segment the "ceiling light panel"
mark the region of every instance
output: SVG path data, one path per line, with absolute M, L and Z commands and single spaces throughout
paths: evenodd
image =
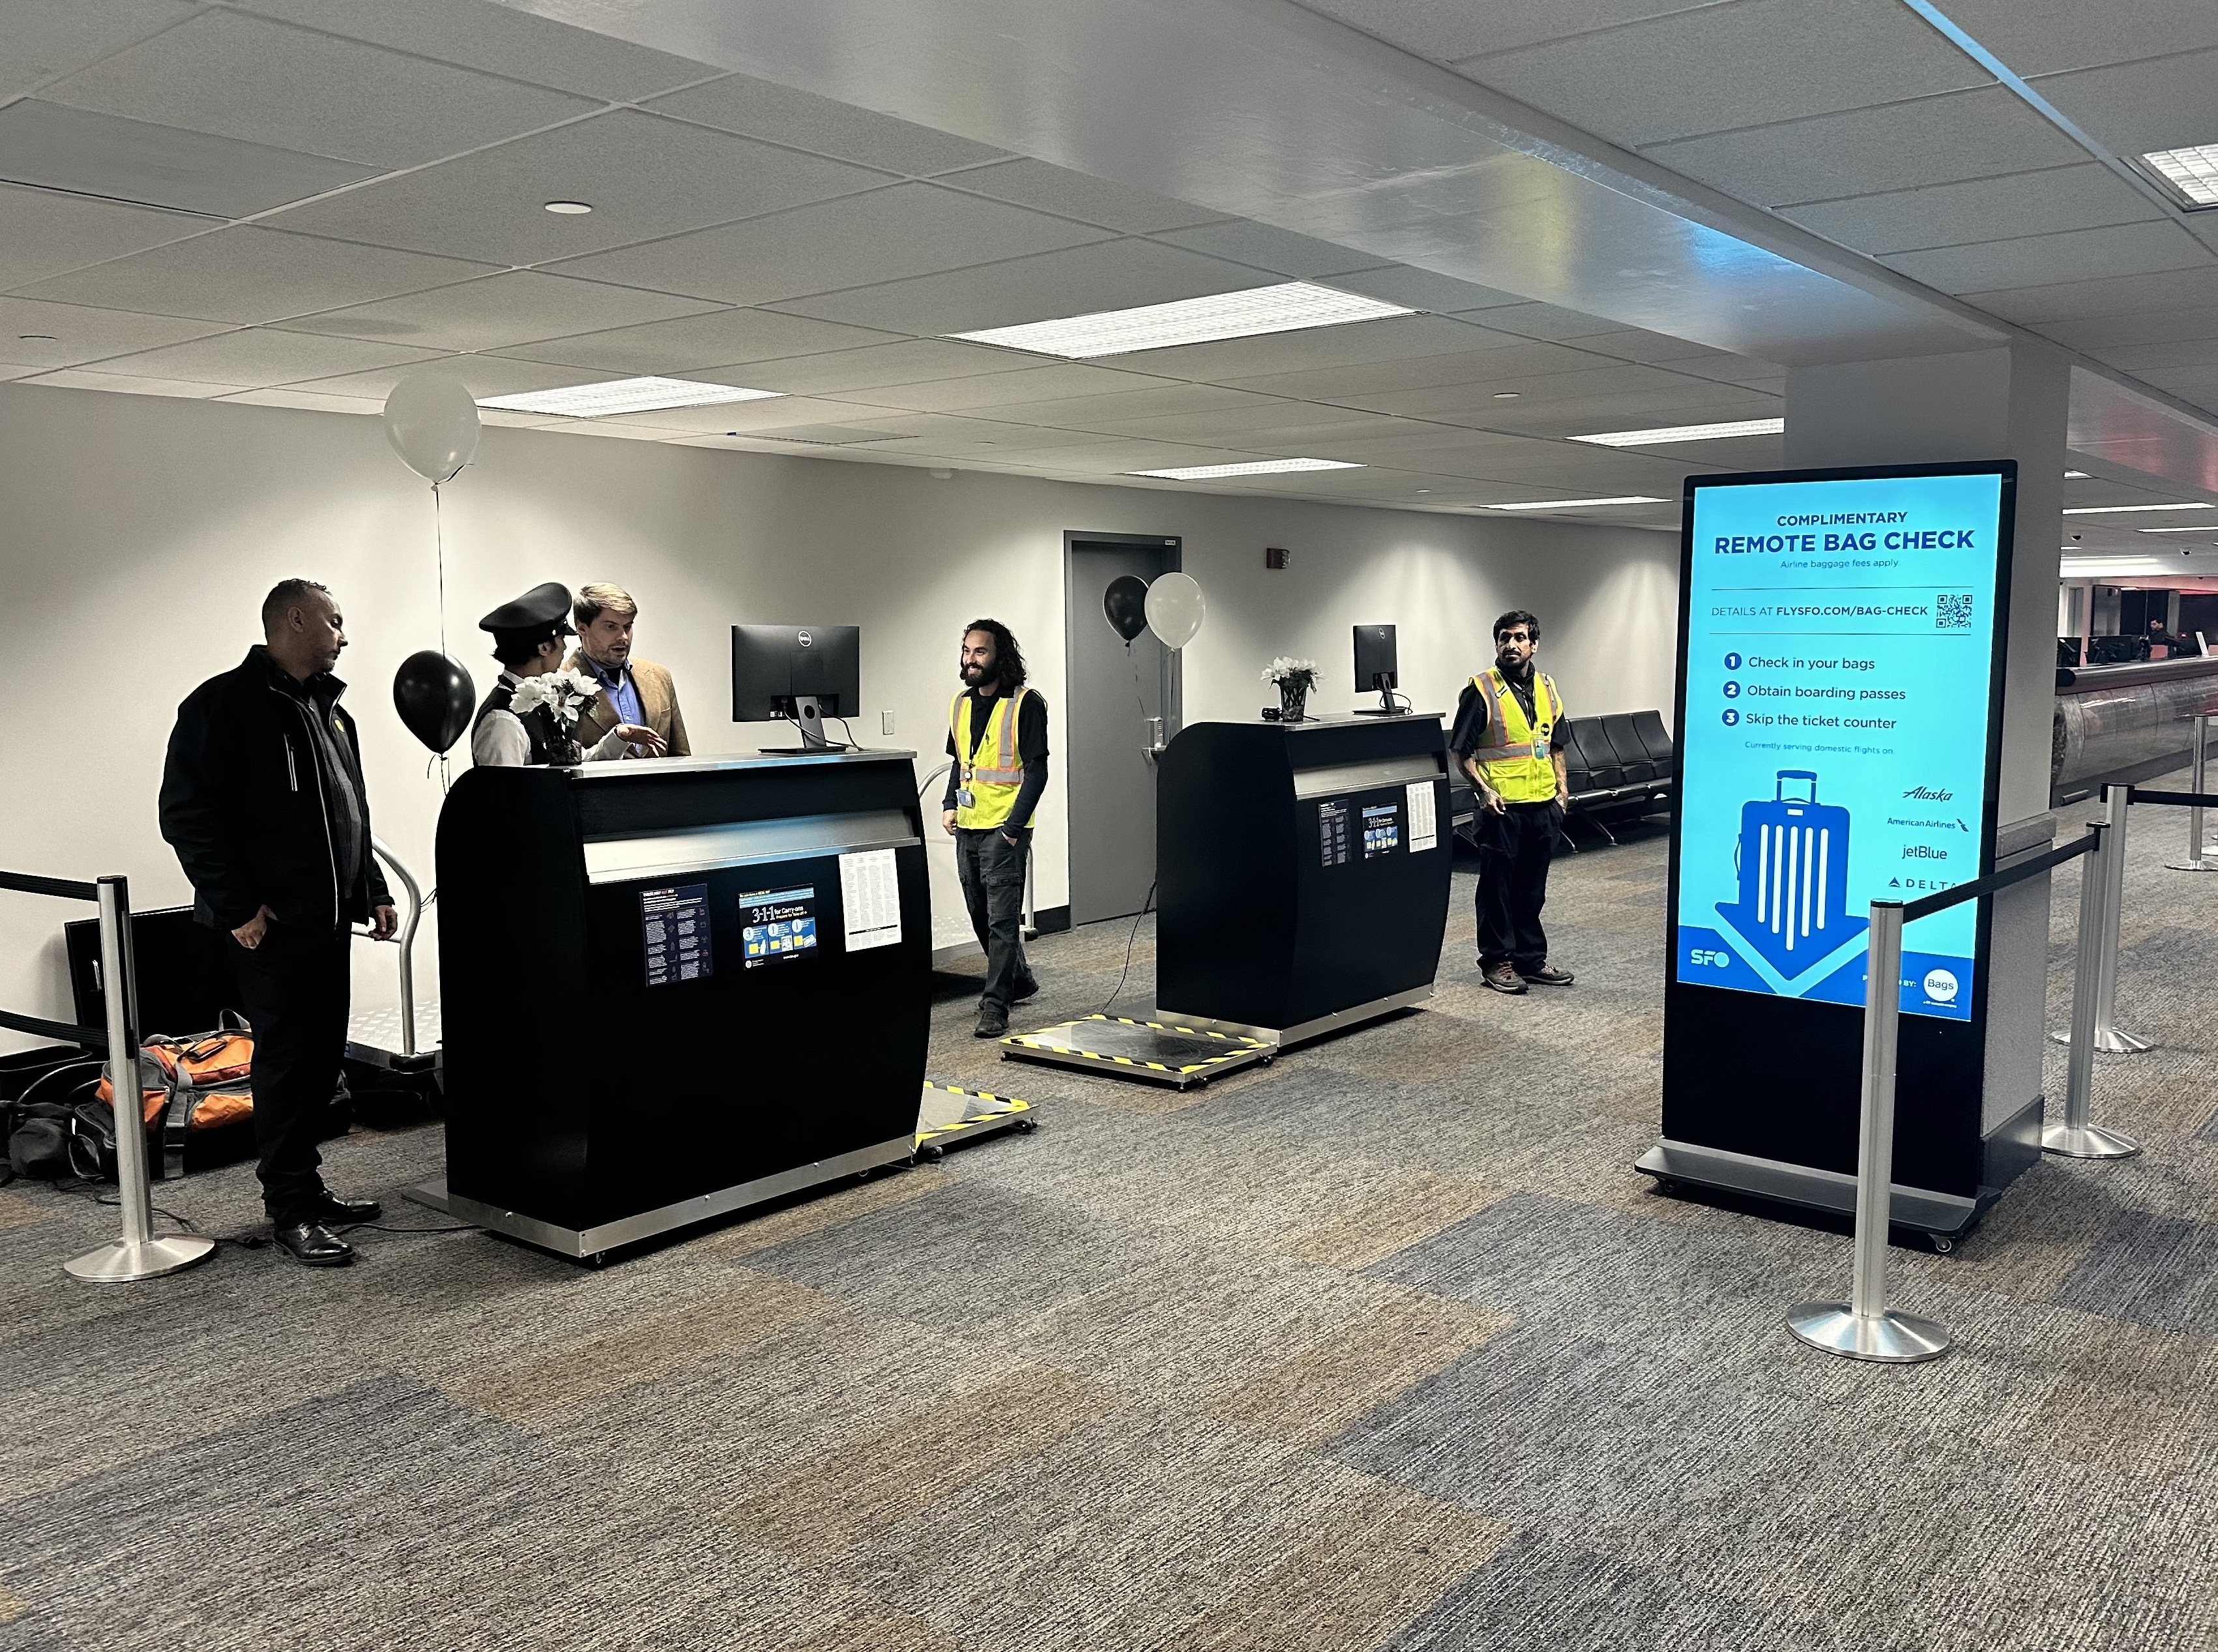
M 1489 505 L 1484 508 L 1499 510 L 1540 510 L 1602 506 L 1666 504 L 1664 499 L 1648 496 L 1614 496 L 1610 497 L 1504 503 Z
M 1657 445 L 1783 434 L 1785 422 L 1782 417 L 1740 421 L 1591 434 L 1569 437 L 1572 441 L 1616 448 Z
M 704 406 L 774 398 L 782 393 L 691 381 L 647 376 L 480 399 L 479 406 L 517 411 L 579 418 L 598 418 L 672 408 Z
M 1230 339 L 1352 324 L 1416 313 L 1403 306 L 1298 282 L 1167 303 L 950 335 L 967 341 L 1077 360 Z
M 1124 473 L 1136 476 L 1180 480 L 1200 480 L 1279 473 L 1350 469 L 1365 467 L 1350 462 L 1303 457 L 1129 472 Z
M 2217 507 L 2204 502 L 2153 504 L 2066 508 L 2062 515 L 2077 516 L 2103 514 L 2124 514 L 2187 510 L 2209 510 Z
M 2211 535 L 2215 526 L 2208 522 L 2191 525 L 2169 526 L 2142 528 L 2135 530 L 2146 534 L 2186 534 Z
M 2218 143 L 2144 153 L 2141 158 L 2145 165 L 2168 185 L 2191 208 L 2218 207 Z

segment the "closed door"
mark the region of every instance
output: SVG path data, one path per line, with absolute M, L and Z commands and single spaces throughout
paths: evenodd
M 1070 535 L 1066 540 L 1068 669 L 1066 721 L 1069 751 L 1058 760 L 1067 764 L 1070 900 L 1074 924 L 1125 916 L 1141 912 L 1155 879 L 1155 785 L 1149 719 L 1164 719 L 1165 738 L 1176 728 L 1177 658 L 1145 629 L 1129 646 L 1106 622 L 1103 602 L 1111 582 L 1127 574 L 1148 582 L 1178 566 L 1179 546 L 1175 539 Z

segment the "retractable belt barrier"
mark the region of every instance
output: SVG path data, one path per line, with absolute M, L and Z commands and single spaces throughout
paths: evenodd
M 106 1051 L 119 1097 L 137 1086 L 123 1075 L 137 1073 L 139 1056 L 136 1023 L 135 970 L 131 950 L 130 907 L 127 879 L 118 875 L 85 882 L 0 871 L 0 890 L 91 902 L 97 906 L 100 951 L 107 1024 L 104 1031 L 0 1011 L 0 1025 L 38 1035 L 61 1037 Z M 149 1171 L 145 1135 L 131 1110 L 115 1110 L 119 1198 L 124 1224 L 121 1238 L 65 1262 L 65 1270 L 77 1278 L 100 1283 L 130 1282 L 173 1272 L 204 1259 L 214 1249 L 214 1241 L 195 1235 L 157 1236 L 152 1233 Z
M 1909 902 L 1874 901 L 1870 905 L 1851 1298 L 1806 1302 L 1790 1309 L 1786 1321 L 1795 1337 L 1815 1348 L 1847 1358 L 1892 1364 L 1936 1359 L 1952 1346 L 1952 1333 L 1937 1321 L 1887 1309 L 1886 1273 L 1891 1211 L 1903 931 L 1908 923 L 2013 886 L 2080 856 L 2093 855 L 2097 863 L 2083 879 L 2080 944 L 2075 966 L 2072 1055 L 2065 1125 L 2043 1129 L 2044 1149 L 2075 1156 L 2112 1156 L 2083 1153 L 2062 1144 L 2072 1131 L 2099 1134 L 2087 1122 L 2097 977 L 2089 947 L 2100 947 L 2100 892 L 2108 886 L 2100 864 L 2114 832 L 2107 820 L 2079 840 L 1982 878 Z

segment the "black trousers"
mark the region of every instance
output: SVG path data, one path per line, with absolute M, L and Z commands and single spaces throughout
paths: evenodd
M 324 1191 L 319 1149 L 342 1070 L 350 1012 L 350 931 L 292 926 L 271 922 L 259 947 L 251 950 L 226 937 L 255 1043 L 251 1085 L 263 1203 L 272 1221 L 281 1224 L 310 1218 Z
M 1507 961 L 1522 974 L 1538 969 L 1548 960 L 1547 941 L 1540 921 L 1553 846 L 1563 815 L 1558 804 L 1548 801 L 1507 804 L 1499 816 L 1482 808 L 1477 822 L 1481 862 L 1477 904 L 1478 957 L 1482 969 L 1490 969 Z
M 981 1003 L 998 1005 L 1006 1013 L 1020 987 L 1031 984 L 1032 975 L 1023 951 L 1022 925 L 1025 874 L 1032 832 L 1021 828 L 1013 845 L 999 829 L 975 830 L 958 828 L 956 833 L 957 871 L 974 931 L 987 956 L 988 969 Z

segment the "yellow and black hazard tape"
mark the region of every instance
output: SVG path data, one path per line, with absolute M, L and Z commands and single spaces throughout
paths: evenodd
M 924 1089 L 960 1097 L 993 1107 L 994 1111 L 971 1115 L 949 1124 L 917 1131 L 915 1140 L 920 1146 L 937 1137 L 954 1135 L 981 1125 L 1000 1126 L 1031 1111 L 1030 1104 L 1021 1099 L 963 1089 L 960 1086 L 925 1080 Z
M 1168 1073 L 1187 1074 L 1242 1058 L 1252 1052 L 1270 1048 L 1263 1041 L 1241 1035 L 1232 1035 L 1210 1029 L 1197 1029 L 1156 1022 L 1096 1013 L 1083 1017 L 1070 1024 L 1095 1022 L 1145 1028 L 1190 1036 L 1208 1038 L 1238 1046 L 1227 1053 L 1179 1066 L 1086 1049 L 1073 1044 L 1055 1042 L 1038 1035 L 1019 1035 L 1003 1040 L 1006 1043 L 1068 1055 L 1112 1064 Z

